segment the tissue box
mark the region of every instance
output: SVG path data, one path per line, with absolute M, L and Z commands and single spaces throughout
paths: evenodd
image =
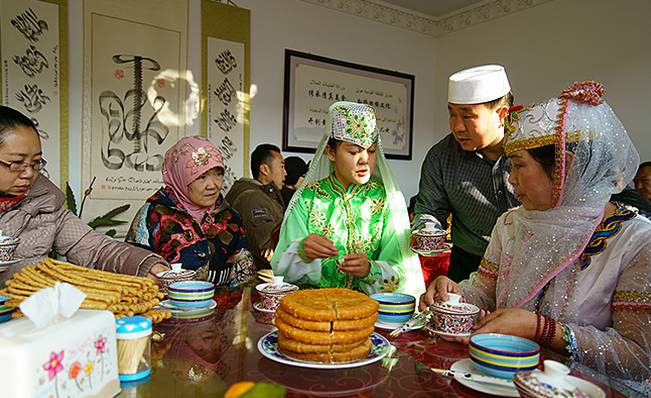
M 44 397 L 113 397 L 120 392 L 118 377 L 115 325 L 115 319 L 111 311 L 79 310 L 71 318 L 37 330 L 29 319 L 17 319 L 0 326 L 0 388 L 3 397 L 21 398 Z

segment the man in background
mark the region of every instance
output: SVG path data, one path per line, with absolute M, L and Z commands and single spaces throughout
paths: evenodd
M 286 208 L 288 205 L 293 195 L 301 184 L 308 170 L 308 166 L 302 158 L 295 156 L 285 158 L 285 168 L 287 175 L 285 179 L 284 187 L 282 188 L 281 192 Z
M 262 280 L 267 280 L 272 276 L 270 262 L 276 243 L 273 238 L 277 233 L 282 222 L 285 208 L 280 191 L 283 187 L 284 180 L 286 175 L 283 157 L 280 150 L 277 146 L 269 144 L 261 144 L 255 148 L 251 155 L 251 170 L 253 178 L 241 178 L 235 182 L 226 196 L 226 200 L 238 211 L 247 230 L 247 235 L 249 244 L 259 276 Z

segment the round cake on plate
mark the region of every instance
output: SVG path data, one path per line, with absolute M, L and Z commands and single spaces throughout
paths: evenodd
M 370 336 L 373 332 L 378 310 L 378 303 L 361 292 L 340 288 L 326 288 L 322 289 L 301 290 L 283 297 L 274 319 L 275 324 L 279 331 L 278 340 L 278 348 L 286 356 L 300 360 L 324 363 L 337 363 L 354 361 L 367 357 L 372 347 Z

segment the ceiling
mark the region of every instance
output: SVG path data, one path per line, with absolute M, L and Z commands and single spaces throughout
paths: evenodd
M 415 11 L 428 16 L 436 20 L 441 18 L 458 12 L 465 9 L 474 7 L 487 2 L 486 0 L 382 0 L 375 3 L 385 3 L 405 9 Z

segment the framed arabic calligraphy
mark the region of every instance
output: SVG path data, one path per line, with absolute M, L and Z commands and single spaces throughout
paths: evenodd
M 86 205 L 90 214 L 101 214 L 119 204 L 129 203 L 133 206 L 124 217 L 132 216 L 148 197 L 163 186 L 162 169 L 165 152 L 185 134 L 192 103 L 188 86 L 197 85 L 187 73 L 187 2 L 174 0 L 85 0 L 84 6 L 84 100 L 82 142 L 82 187 L 86 187 L 96 178 L 92 192 Z
M 67 113 L 67 0 L 26 0 L 20 1 L 0 0 L 0 49 L 2 68 L 0 69 L 2 97 L 1 104 L 20 111 L 33 121 L 40 137 L 44 158 L 48 159 L 48 166 L 44 174 L 60 187 L 64 187 L 67 179 L 67 134 L 68 130 Z
M 385 153 L 387 158 L 408 160 L 412 159 L 412 135 L 414 84 L 414 76 L 398 72 L 360 65 L 287 49 L 285 53 L 285 75 L 283 131 L 283 150 L 297 152 L 314 152 L 326 128 L 328 107 L 335 101 L 348 101 L 364 103 L 374 107 Z

